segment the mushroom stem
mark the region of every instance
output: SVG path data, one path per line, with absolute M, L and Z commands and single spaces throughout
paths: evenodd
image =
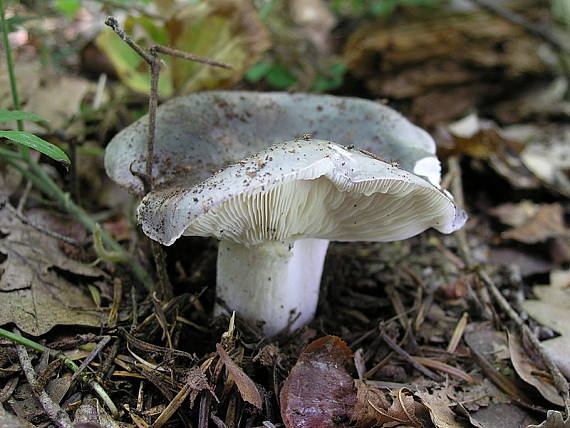
M 303 239 L 289 242 L 272 241 L 252 247 L 248 247 L 229 241 L 221 241 L 219 245 L 217 264 L 217 297 L 225 302 L 231 310 L 235 310 L 241 316 L 251 320 L 264 322 L 263 332 L 268 335 L 274 335 L 287 328 L 292 320 L 291 330 L 301 327 L 312 320 L 316 311 L 322 270 L 329 241 L 321 239 Z M 221 305 L 216 305 L 215 313 L 219 314 L 225 312 Z

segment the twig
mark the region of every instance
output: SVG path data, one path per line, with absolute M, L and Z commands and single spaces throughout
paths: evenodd
M 161 53 L 177 57 L 199 63 L 216 67 L 227 69 L 232 69 L 232 67 L 226 64 L 207 58 L 201 57 L 185 52 L 175 49 L 167 47 L 160 45 L 154 45 L 151 49 L 158 53 Z
M 443 378 L 439 375 L 430 370 L 415 360 L 403 349 L 398 345 L 381 329 L 380 335 L 386 344 L 396 353 L 420 372 L 431 379 L 437 382 L 442 382 Z
M 486 286 L 497 303 L 517 326 L 525 337 L 529 340 L 533 347 L 541 357 L 547 368 L 552 376 L 554 385 L 563 400 L 567 417 L 570 415 L 570 394 L 569 385 L 566 379 L 557 366 L 546 352 L 536 336 L 529 328 L 511 306 L 498 289 L 495 284 L 486 272 L 482 269 L 478 267 L 477 272 L 480 278 Z
M 153 164 L 154 166 L 154 149 L 156 137 L 156 114 L 158 103 L 158 87 L 161 63 L 158 54 L 160 53 L 189 60 L 211 66 L 225 68 L 232 68 L 225 64 L 206 58 L 199 57 L 191 54 L 167 47 L 159 45 L 155 45 L 151 46 L 148 52 L 143 49 L 126 34 L 115 17 L 110 16 L 106 18 L 105 23 L 130 47 L 149 65 L 151 74 L 151 81 L 149 98 L 148 117 L 148 127 L 147 152 L 145 174 L 143 184 L 145 193 L 152 191 L 154 187 Z M 166 257 L 162 246 L 153 240 L 151 244 L 156 267 L 158 280 L 156 286 L 158 297 L 162 300 L 168 300 L 172 298 L 174 294 L 168 275 L 166 267 Z
M 483 9 L 493 14 L 503 18 L 521 27 L 528 33 L 536 37 L 541 39 L 552 46 L 555 50 L 566 54 L 570 54 L 570 48 L 562 43 L 549 31 L 546 28 L 540 27 L 517 14 L 498 6 L 492 2 L 487 0 L 470 0 Z
M 71 381 L 74 381 L 83 371 L 93 360 L 102 350 L 109 342 L 111 340 L 111 336 L 104 336 L 102 339 L 85 359 L 79 367 L 77 371 L 72 375 Z
M 153 424 L 153 428 L 158 428 L 168 422 L 172 416 L 178 409 L 182 404 L 191 391 L 190 383 L 185 383 L 184 385 L 173 399 L 169 403 L 156 420 Z
M 546 366 L 552 376 L 554 385 L 562 398 L 565 406 L 566 416 L 570 415 L 570 398 L 569 385 L 566 379 L 552 360 L 545 351 L 540 342 L 501 293 L 486 271 L 481 266 L 475 266 L 473 261 L 464 230 L 462 229 L 455 233 L 462 256 L 465 259 L 466 265 L 470 270 L 474 270 L 487 289 L 501 308 L 517 326 L 523 336 L 527 337 L 537 353 L 540 355 Z M 453 190 L 459 207 L 462 208 L 463 196 L 460 165 L 457 158 L 451 158 L 449 162 L 450 168 L 456 168 L 458 173 L 454 176 Z
M 4 329 L 0 328 L 0 337 L 3 337 L 17 344 L 25 346 L 42 353 L 48 353 L 49 355 L 63 360 L 64 364 L 74 372 L 80 368 L 75 363 L 64 355 L 24 337 L 19 334 L 12 333 Z M 80 379 L 89 384 L 106 405 L 114 416 L 118 415 L 118 411 L 113 402 L 103 388 L 97 382 L 89 380 L 85 375 L 81 375 Z
M 56 402 L 54 402 L 44 389 L 39 387 L 37 383 L 37 376 L 33 367 L 29 356 L 25 346 L 21 345 L 16 345 L 21 367 L 34 393 L 48 417 L 60 428 L 72 428 L 72 423 L 69 417 Z M 18 330 L 14 328 L 14 334 L 19 334 Z
M 55 239 L 60 240 L 64 242 L 77 247 L 82 245 L 77 241 L 64 235 L 52 231 L 34 223 L 22 214 L 15 208 L 9 203 L 6 203 L 6 208 L 19 220 L 23 223 L 42 233 Z

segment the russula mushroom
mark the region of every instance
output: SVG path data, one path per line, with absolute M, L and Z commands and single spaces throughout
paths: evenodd
M 430 227 L 448 234 L 462 226 L 466 215 L 454 205 L 450 196 L 439 189 L 439 163 L 434 155 L 435 146 L 429 135 L 392 110 L 370 101 L 323 96 L 232 92 L 207 92 L 176 99 L 160 107 L 157 119 L 156 159 L 154 177 L 157 188 L 144 197 L 138 209 L 138 218 L 144 233 L 167 246 L 183 235 L 211 236 L 219 239 L 216 296 L 247 319 L 264 321 L 264 332 L 271 336 L 290 325 L 295 328 L 309 322 L 315 313 L 323 264 L 329 240 L 354 241 L 388 241 L 408 238 Z M 108 175 L 135 192 L 143 188 L 136 174 L 144 169 L 147 118 L 143 118 L 117 135 L 107 148 L 105 160 Z M 370 152 L 397 159 L 399 163 L 385 161 Z M 220 169 L 212 175 L 211 168 Z

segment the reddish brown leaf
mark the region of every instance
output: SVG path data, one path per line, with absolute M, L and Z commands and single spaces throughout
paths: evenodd
M 280 393 L 281 413 L 286 428 L 340 428 L 348 426 L 349 419 L 354 407 L 356 396 L 353 380 L 345 367 L 352 357 L 352 353 L 346 343 L 334 336 L 325 336 L 309 344 L 300 356 L 296 364 L 291 371 Z
M 239 366 L 237 366 L 220 344 L 216 344 L 216 348 L 221 360 L 224 364 L 228 373 L 228 374 L 235 383 L 243 399 L 260 409 L 262 408 L 262 398 L 257 388 L 254 383 Z

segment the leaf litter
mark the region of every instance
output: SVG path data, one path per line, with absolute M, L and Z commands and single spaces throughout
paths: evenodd
M 337 426 L 467 426 L 504 426 L 513 423 L 549 428 L 569 425 L 567 418 L 549 398 L 553 381 L 527 343 L 515 341 L 519 334 L 490 300 L 486 289 L 474 273 L 466 270 L 455 238 L 427 234 L 404 242 L 384 244 L 338 243 L 331 246 L 323 281 L 323 297 L 316 321 L 291 336 L 264 338 L 255 327 L 237 317 L 231 342 L 226 342 L 226 318 L 212 319 L 215 249 L 207 240 L 189 239 L 168 249 L 169 267 L 177 294 L 171 302 L 155 302 L 116 267 L 94 268 L 73 249 L 0 211 L 0 294 L 0 324 L 17 325 L 27 333 L 47 337 L 52 348 L 80 361 L 88 357 L 104 336 L 77 334 L 77 325 L 92 326 L 97 333 L 104 324 L 86 288 L 95 286 L 102 306 L 113 305 L 121 329 L 103 328 L 110 341 L 85 368 L 87 375 L 99 378 L 122 412 L 112 416 L 76 382 L 67 385 L 59 404 L 80 424 L 150 426 L 158 422 L 171 426 L 264 427 L 279 426 L 281 412 L 286 426 L 297 426 L 311 414 Z M 482 100 L 483 88 L 501 96 L 520 83 L 519 76 L 543 73 L 545 65 L 532 55 L 537 45 L 517 28 L 478 12 L 462 21 L 451 13 L 448 35 L 418 23 L 399 29 L 397 20 L 388 26 L 363 26 L 351 40 L 345 54 L 354 78 L 368 96 L 389 96 L 400 103 L 405 113 L 435 127 L 443 156 L 461 156 L 466 195 L 472 218 L 466 229 L 467 242 L 479 264 L 489 271 L 512 306 L 519 312 L 525 311 L 551 356 L 567 375 L 568 273 L 553 271 L 547 287 L 544 273 L 568 267 L 567 200 L 567 169 L 564 125 L 543 123 L 567 116 L 559 85 L 550 87 L 558 101 L 537 101 L 523 113 L 512 108 L 495 109 Z M 33 397 L 25 389 L 9 341 L 0 340 L 0 420 L 5 417 L 3 407 L 25 419 L 47 424 L 41 409 L 14 404 Z M 238 80 L 244 70 L 239 66 L 237 75 L 217 76 L 182 68 L 174 74 L 169 66 L 165 71 L 166 90 L 186 91 L 201 85 L 226 85 Z M 468 34 L 474 48 L 459 51 L 449 64 L 438 64 L 437 43 L 424 50 L 425 40 L 461 38 Z M 19 67 L 18 75 L 29 75 L 29 88 L 22 87 L 25 102 L 42 88 L 38 67 Z M 66 369 L 48 371 L 47 354 L 35 361 L 49 391 L 55 381 L 68 378 Z M 194 26 L 183 20 L 194 13 L 186 10 L 168 30 L 179 36 Z M 159 36 L 161 29 L 135 14 L 130 23 Z M 25 216 L 50 229 L 49 213 L 29 210 Z M 122 239 L 131 238 L 133 252 L 144 258 L 145 247 L 122 226 Z M 3 176 L 11 196 L 20 196 L 13 170 Z M 149 81 L 141 69 L 130 67 L 132 85 Z M 126 225 L 128 217 L 114 210 L 107 224 Z M 260 45 L 245 63 L 254 62 L 269 43 L 263 36 Z M 172 2 L 155 1 L 166 16 L 176 12 Z M 445 378 L 441 383 L 430 379 L 417 364 Z M 83 100 L 75 97 L 66 122 L 77 112 Z M 387 345 L 380 333 L 387 334 L 401 352 Z M 358 349 L 358 371 L 354 368 L 351 349 Z M 360 38 L 368 43 L 351 52 L 350 47 Z M 477 22 L 491 23 L 481 35 Z M 507 324 L 515 339 L 507 340 L 504 331 Z M 483 82 L 492 70 L 496 84 Z M 550 389 L 544 399 L 536 388 Z M 112 286 L 123 293 L 115 300 Z M 459 123 L 454 122 L 470 112 L 476 112 Z M 109 272 L 115 276 L 113 285 L 106 279 Z M 117 109 L 120 121 L 126 109 Z M 318 37 L 331 36 L 324 29 Z M 336 404 L 329 398 L 338 393 Z
M 88 293 L 85 285 L 82 286 L 67 279 L 65 273 L 71 274 L 84 279 L 86 284 L 96 284 L 103 276 L 103 272 L 97 268 L 68 257 L 61 248 L 59 240 L 43 233 L 25 223 L 5 207 L 0 212 L 0 254 L 3 260 L 0 266 L 0 291 L 2 298 L 0 309 L 0 325 L 12 322 L 25 332 L 35 336 L 43 335 L 56 325 L 81 325 L 98 327 L 102 325 L 102 319 Z M 49 225 L 48 219 L 49 215 L 45 210 L 26 214 L 29 221 L 39 225 L 45 224 Z

